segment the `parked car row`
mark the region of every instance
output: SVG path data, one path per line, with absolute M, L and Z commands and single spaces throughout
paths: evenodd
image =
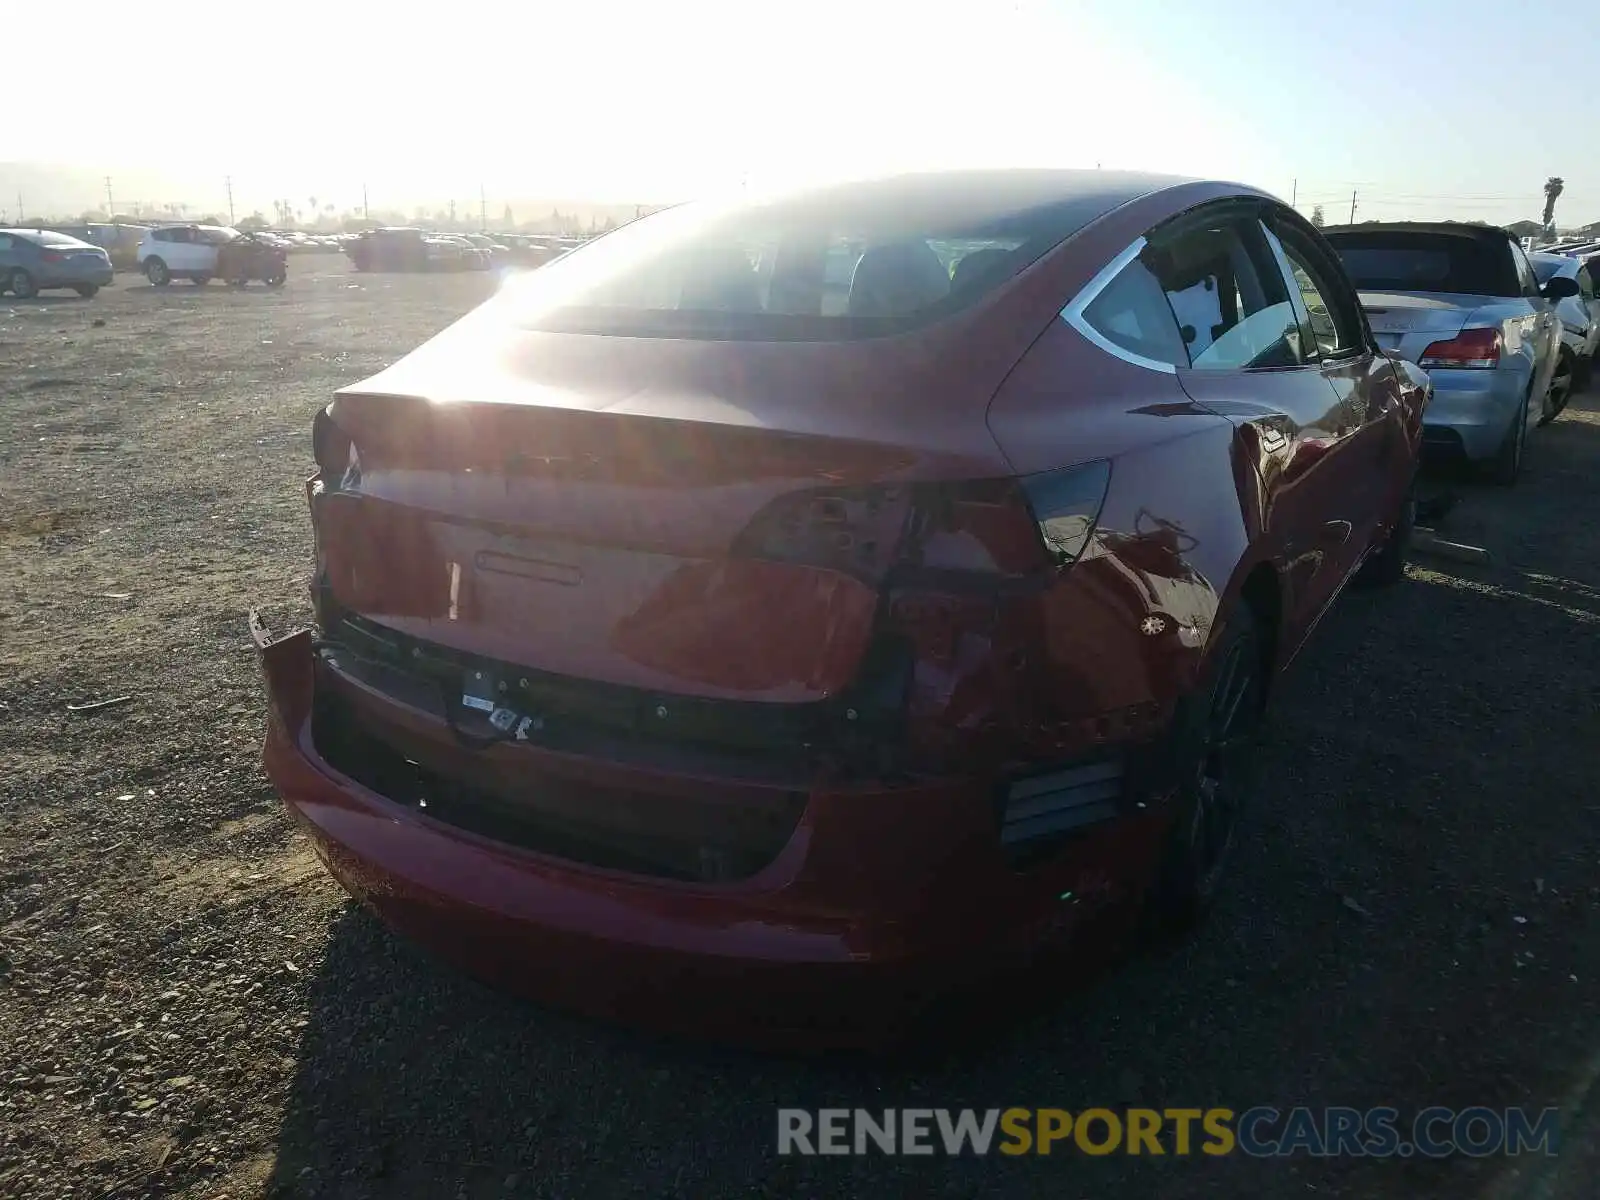
M 358 270 L 439 271 L 541 266 L 567 253 L 587 239 L 510 233 L 484 234 L 443 233 L 417 228 L 382 228 L 359 234 L 318 235 L 300 231 L 256 230 L 245 233 L 231 227 L 177 222 L 156 226 L 100 226 L 0 229 L 0 292 L 27 298 L 42 290 L 71 289 L 88 298 L 112 282 L 114 269 L 134 269 L 162 288 L 176 278 L 202 284 L 219 277 L 238 284 L 256 278 L 275 286 L 287 279 L 287 256 L 300 252 L 346 252 Z
M 425 271 L 478 270 L 509 266 L 538 267 L 567 253 L 583 240 L 508 233 L 475 233 L 461 234 L 437 232 L 417 227 L 383 227 L 349 237 L 342 245 L 358 271 Z
M 265 769 L 337 878 L 394 926 L 483 977 L 563 1006 L 714 1037 L 853 1045 L 887 1040 L 966 985 L 998 985 L 1142 914 L 1164 929 L 1186 929 L 1212 906 L 1256 772 L 1254 733 L 1281 673 L 1346 586 L 1402 580 L 1415 517 L 1413 482 L 1424 443 L 1450 427 L 1493 456 L 1550 370 L 1548 304 L 1499 245 L 1429 229 L 1425 246 L 1339 244 L 1272 196 L 1237 185 L 1098 171 L 955 171 L 836 185 L 721 211 L 692 205 L 647 216 L 539 271 L 372 378 L 341 389 L 313 423 L 314 629 L 275 638 L 251 617 L 269 702 Z

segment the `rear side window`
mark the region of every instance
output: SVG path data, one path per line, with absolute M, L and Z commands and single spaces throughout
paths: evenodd
M 1443 233 L 1401 231 L 1335 232 L 1325 236 L 1339 255 L 1351 281 L 1359 291 L 1414 291 L 1507 297 L 1523 295 L 1523 287 L 1507 245 L 1476 237 Z
M 15 240 L 11 235 L 0 234 L 0 251 L 11 250 L 15 244 Z
M 1156 363 L 1187 367 L 1189 359 L 1174 313 L 1160 281 L 1143 261 L 1135 259 L 1116 276 L 1083 310 L 1080 320 L 1101 338 L 1131 355 Z
M 1188 225 L 1172 235 L 1158 235 L 1080 310 L 1069 304 L 1067 318 L 1104 349 L 1147 365 L 1165 364 L 1208 371 L 1296 366 L 1303 364 L 1301 320 L 1259 224 L 1249 217 L 1227 217 L 1208 224 Z

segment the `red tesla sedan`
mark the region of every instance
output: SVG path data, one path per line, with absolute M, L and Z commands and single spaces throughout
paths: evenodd
M 668 210 L 635 222 L 522 279 L 386 371 L 339 392 L 314 425 L 315 628 L 275 639 L 252 617 L 271 700 L 265 768 L 339 881 L 393 926 L 482 977 L 545 1000 L 630 1021 L 741 1038 L 872 1042 L 954 989 L 1066 951 L 1102 916 L 1139 911 L 1182 926 L 1212 899 L 1247 786 L 1251 735 L 1275 680 L 1347 581 L 1393 582 L 1403 576 L 1427 376 L 1379 351 L 1336 256 L 1309 223 L 1271 197 L 1238 185 L 1096 171 L 977 171 L 911 175 Z

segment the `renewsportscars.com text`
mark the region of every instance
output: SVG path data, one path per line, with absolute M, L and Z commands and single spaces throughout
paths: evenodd
M 1242 1111 L 1226 1108 L 1113 1108 L 899 1109 L 779 1109 L 777 1130 L 779 1155 L 1048 1155 L 1054 1152 L 1092 1155 L 1245 1155 L 1253 1157 L 1428 1157 L 1556 1154 L 1560 1122 L 1557 1110 L 1426 1107 L 1407 1119 L 1395 1108 L 1362 1109 L 1258 1106 Z

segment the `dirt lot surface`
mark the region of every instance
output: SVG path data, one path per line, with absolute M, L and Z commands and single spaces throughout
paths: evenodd
M 512 1002 L 434 964 L 345 901 L 282 815 L 257 763 L 262 703 L 243 613 L 264 600 L 279 627 L 303 618 L 309 419 L 334 389 L 389 362 L 488 293 L 487 277 L 349 277 L 336 259 L 297 259 L 284 291 L 148 287 L 125 279 L 95 300 L 0 301 L 0 1197 L 717 1197 L 722 1196 L 1359 1197 L 1593 1194 L 1542 1159 L 1414 1161 L 1055 1157 L 1029 1160 L 778 1159 L 776 1106 L 1200 1105 L 1562 1105 L 1574 1118 L 1600 1062 L 1600 521 L 1600 410 L 1586 398 L 1531 442 L 1529 476 L 1510 493 L 1465 484 L 1443 529 L 1496 555 L 1487 568 L 1431 560 L 1392 593 L 1347 596 L 1325 622 L 1282 691 L 1268 763 L 1269 801 L 1254 815 L 1228 896 L 1213 922 L 1182 950 L 1129 963 L 977 1050 L 916 1065 L 792 1061 L 658 1042 Z M 126 702 L 81 714 L 68 705 L 122 697 Z

